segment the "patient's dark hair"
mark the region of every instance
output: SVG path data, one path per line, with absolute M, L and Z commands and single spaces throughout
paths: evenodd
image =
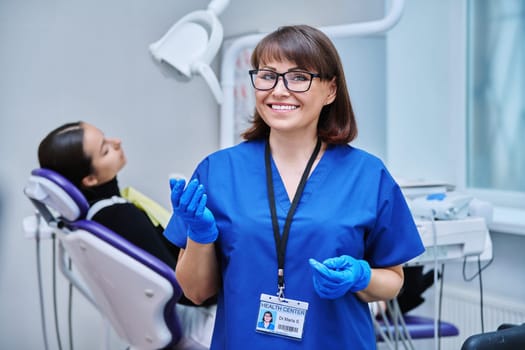
M 51 131 L 41 142 L 38 149 L 38 155 L 40 167 L 50 169 L 59 173 L 65 177 L 78 187 L 82 187 L 81 184 L 83 178 L 92 172 L 91 165 L 91 159 L 84 153 L 83 146 L 84 131 L 83 127 L 83 123 L 80 121 L 65 124 Z

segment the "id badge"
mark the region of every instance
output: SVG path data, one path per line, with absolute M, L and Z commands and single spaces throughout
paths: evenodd
M 261 294 L 260 301 L 260 305 L 256 327 L 256 331 L 268 334 L 282 336 L 298 340 L 302 340 L 305 319 L 309 304 L 306 302 L 289 299 L 281 299 L 277 296 L 265 294 Z

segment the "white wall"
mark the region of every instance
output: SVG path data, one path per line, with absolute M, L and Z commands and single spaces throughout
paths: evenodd
M 388 34 L 387 43 L 387 119 L 387 158 L 391 171 L 396 175 L 403 178 L 447 181 L 461 187 L 464 181 L 465 153 L 464 141 L 465 129 L 465 0 L 458 0 L 407 0 L 402 19 Z
M 204 82 L 198 78 L 190 82 L 179 82 L 171 70 L 159 67 L 148 54 L 148 45 L 161 37 L 175 21 L 191 11 L 205 8 L 209 1 L 85 0 L 1 0 L 0 5 L 0 158 L 2 162 L 0 175 L 0 349 L 42 349 L 43 345 L 37 287 L 35 243 L 25 239 L 21 226 L 21 219 L 34 210 L 21 192 L 31 169 L 37 167 L 36 151 L 39 142 L 46 133 L 64 122 L 82 120 L 95 124 L 111 136 L 122 137 L 129 164 L 119 176 L 120 184 L 135 186 L 169 207 L 167 178 L 169 173 L 177 172 L 189 175 L 198 160 L 218 147 L 218 107 Z M 328 7 L 325 1 L 308 1 L 308 6 L 299 0 L 253 2 L 241 0 L 234 0 L 221 16 L 227 37 L 260 30 L 269 31 L 282 24 L 301 23 L 322 26 L 382 18 L 383 1 L 333 0 Z M 76 350 L 100 348 L 102 335 L 100 322 L 92 308 L 75 293 L 73 330 Z M 51 290 L 51 251 L 49 242 L 44 242 L 42 248 L 48 335 L 51 350 L 57 347 L 52 315 Z M 67 348 L 66 285 L 57 272 L 60 328 L 63 346 Z
M 387 80 L 386 69 L 387 65 L 386 52 L 386 39 L 384 34 L 362 38 L 347 38 L 334 40 L 340 54 L 344 61 L 344 67 L 346 80 L 358 126 L 358 137 L 351 143 L 357 147 L 362 148 L 376 155 L 386 162 L 387 158 L 386 131 L 387 114 L 386 109 Z

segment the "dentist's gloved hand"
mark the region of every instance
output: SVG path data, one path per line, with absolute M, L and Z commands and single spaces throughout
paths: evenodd
M 347 255 L 327 259 L 321 263 L 312 258 L 308 259 L 313 271 L 313 282 L 315 290 L 321 298 L 330 299 L 336 299 L 346 294 L 348 291 L 355 292 L 365 289 L 369 284 L 371 277 L 371 269 L 367 261 L 363 260 L 359 260 Z
M 204 186 L 195 179 L 191 180 L 185 189 L 185 180 L 170 179 L 171 195 L 171 201 L 174 213 L 180 217 L 189 226 L 188 234 L 189 238 L 198 243 L 204 244 L 214 242 L 218 236 L 218 231 L 213 213 L 206 207 L 207 196 L 204 190 Z

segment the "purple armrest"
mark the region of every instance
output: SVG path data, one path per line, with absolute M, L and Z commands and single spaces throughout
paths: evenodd
M 407 327 L 407 329 L 412 339 L 434 338 L 434 319 L 432 318 L 419 316 L 407 315 L 403 315 L 403 317 Z M 459 331 L 456 326 L 448 322 L 440 321 L 439 326 L 439 331 L 438 333 L 440 337 L 453 336 L 459 335 Z M 379 323 L 382 328 L 387 332 L 394 332 L 394 326 L 390 325 L 390 329 L 388 329 L 384 322 L 380 320 Z

